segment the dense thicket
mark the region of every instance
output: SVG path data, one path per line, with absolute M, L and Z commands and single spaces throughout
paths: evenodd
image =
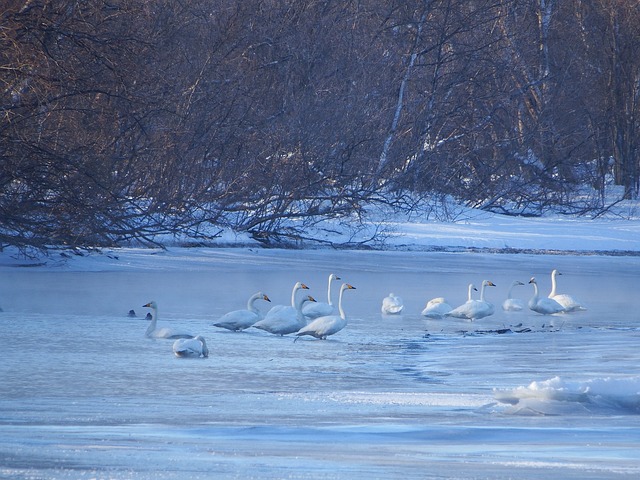
M 640 129 L 640 3 L 628 0 L 383 0 L 251 0 L 139 0 L 4 0 L 0 18 L 0 243 L 45 248 L 49 245 L 115 245 L 134 239 L 151 241 L 159 233 L 183 233 L 196 238 L 226 225 L 268 241 L 298 234 L 318 218 L 357 214 L 367 202 L 395 202 L 411 209 L 405 199 L 450 197 L 476 207 L 518 214 L 538 214 L 551 207 L 574 213 L 606 208 L 604 190 L 607 177 L 624 187 L 624 198 L 637 197 L 640 184 L 638 145 Z

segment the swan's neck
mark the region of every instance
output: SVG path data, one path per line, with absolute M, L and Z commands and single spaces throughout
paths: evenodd
M 512 285 L 509 290 L 508 293 L 508 297 L 506 298 L 511 299 L 512 297 L 512 295 L 513 289 L 515 285 Z
M 327 293 L 328 303 L 330 305 L 334 305 L 332 304 L 331 295 L 331 289 L 333 277 L 332 274 L 329 278 L 328 283 L 328 289 Z
M 534 297 L 537 301 L 538 296 L 539 296 L 537 283 L 534 282 L 533 284 L 534 290 Z
M 145 336 L 150 337 L 155 330 L 156 329 L 157 319 L 157 308 L 155 308 L 151 307 L 152 313 L 152 319 L 146 331 Z
M 258 313 L 258 309 L 254 305 L 256 301 L 261 297 L 255 293 L 248 301 L 247 306 L 247 310 L 251 311 L 255 313 Z
M 472 297 L 472 295 L 473 285 L 469 285 L 468 290 L 468 301 L 471 301 Z
M 299 288 L 298 285 L 295 285 L 292 291 L 291 298 L 291 306 L 295 308 L 297 308 L 296 299 L 296 293 Z
M 550 291 L 549 297 L 552 297 L 556 295 L 556 280 L 557 272 L 555 271 L 553 271 L 551 276 L 552 286 L 551 293 Z
M 343 294 L 346 289 L 347 288 L 341 288 L 339 296 L 338 307 L 339 313 L 341 318 L 345 320 L 346 320 L 346 315 L 343 309 L 342 302 L 343 298 Z
M 298 320 L 300 320 L 304 319 L 304 315 L 302 311 L 302 308 L 306 300 L 303 296 L 296 300 L 295 297 L 295 291 L 294 289 L 294 294 L 292 298 L 293 305 L 296 311 L 297 316 Z
M 480 301 L 485 301 L 484 294 L 485 296 L 485 289 L 486 285 L 483 281 L 482 287 L 481 285 Z

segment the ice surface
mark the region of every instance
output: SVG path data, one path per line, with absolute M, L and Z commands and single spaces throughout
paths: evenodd
M 235 249 L 177 249 L 161 252 L 127 250 L 49 267 L 0 267 L 2 277 L 0 325 L 3 359 L 0 363 L 0 478 L 181 478 L 637 478 L 640 473 L 639 359 L 640 317 L 635 307 L 640 277 L 640 257 L 497 255 L 460 253 L 292 251 Z M 326 277 L 332 271 L 358 288 L 343 301 L 350 325 L 328 340 L 272 336 L 260 331 L 231 332 L 211 326 L 223 313 L 245 306 L 248 295 L 261 289 L 276 304 L 289 302 L 292 284 L 303 280 L 320 299 L 326 295 Z M 465 301 L 468 283 L 490 279 L 498 286 L 487 291 L 487 299 L 499 307 L 513 280 L 536 276 L 543 292 L 549 292 L 551 269 L 561 269 L 559 289 L 583 300 L 588 311 L 547 317 L 530 311 L 497 313 L 480 321 L 426 319 L 419 314 L 428 299 L 444 295 L 454 306 Z M 210 358 L 180 359 L 172 355 L 171 341 L 144 339 L 146 309 L 141 306 L 152 299 L 159 303 L 159 325 L 182 327 L 207 338 Z M 404 298 L 403 315 L 383 316 L 378 308 L 390 290 Z M 533 291 L 528 285 L 514 292 L 527 299 Z M 138 317 L 126 317 L 131 308 Z

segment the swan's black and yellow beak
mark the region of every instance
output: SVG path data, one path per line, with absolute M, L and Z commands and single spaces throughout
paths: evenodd
M 355 289 L 357 288 L 349 284 L 347 284 L 346 287 L 348 289 Z
M 307 287 L 306 284 L 301 284 L 301 287 L 299 288 L 304 289 L 309 289 L 308 285 Z
M 487 286 L 494 286 L 494 287 L 496 286 L 493 282 L 489 281 L 487 284 Z
M 267 294 L 263 295 L 263 300 L 270 302 L 271 302 L 271 301 L 267 295 L 265 295 Z

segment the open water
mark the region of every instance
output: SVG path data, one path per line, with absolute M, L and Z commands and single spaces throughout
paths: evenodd
M 156 253 L 129 251 L 47 267 L 1 266 L 0 312 L 0 477 L 22 479 L 346 478 L 575 479 L 640 478 L 640 257 L 457 254 L 446 253 L 295 251 L 232 249 L 208 250 L 187 249 Z M 225 312 L 245 307 L 249 295 L 261 289 L 273 302 L 258 304 L 264 313 L 273 304 L 288 304 L 294 282 L 303 281 L 318 300 L 326 301 L 327 277 L 332 271 L 357 288 L 345 293 L 344 306 L 350 323 L 344 330 L 326 340 L 274 336 L 255 329 L 235 333 L 211 326 Z M 526 283 L 534 274 L 543 293 L 549 292 L 551 269 L 560 269 L 559 290 L 579 298 L 587 311 L 546 317 L 529 311 L 506 313 L 499 308 L 513 279 Z M 486 278 L 498 285 L 486 290 L 487 299 L 496 305 L 496 314 L 481 320 L 427 319 L 419 314 L 429 298 L 443 296 L 455 307 L 466 299 L 468 283 L 480 284 Z M 145 302 L 158 301 L 160 326 L 180 327 L 207 338 L 210 358 L 180 359 L 172 355 L 172 341 L 146 339 Z M 392 291 L 406 302 L 402 315 L 384 317 L 380 312 L 381 299 Z M 533 290 L 528 284 L 515 290 L 516 296 L 529 299 Z M 138 317 L 126 317 L 131 308 Z

